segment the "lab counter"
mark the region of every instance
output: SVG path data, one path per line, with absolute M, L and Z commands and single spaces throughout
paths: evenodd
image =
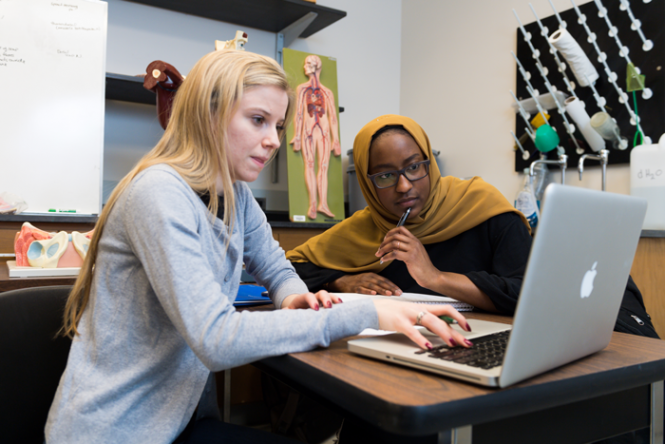
M 642 230 L 640 238 L 665 238 L 665 230 Z
M 661 273 L 665 259 L 665 230 L 643 230 L 632 267 L 631 274 L 643 295 L 646 307 L 660 336 L 665 339 L 665 273 Z M 94 228 L 97 217 L 74 215 L 22 215 L 0 215 L 0 255 L 13 254 L 14 236 L 19 231 L 23 222 L 28 221 L 44 231 L 73 231 L 86 232 Z M 273 236 L 286 252 L 333 226 L 333 224 L 297 223 L 289 221 L 287 212 L 273 212 L 267 211 L 266 215 L 273 230 Z M 74 283 L 72 278 L 42 278 L 38 279 L 18 278 L 10 279 L 4 262 L 10 258 L 0 256 L 0 292 L 23 287 Z

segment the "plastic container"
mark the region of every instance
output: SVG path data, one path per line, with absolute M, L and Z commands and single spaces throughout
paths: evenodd
M 523 185 L 516 195 L 515 200 L 515 208 L 524 214 L 531 227 L 532 231 L 538 226 L 539 214 L 538 207 L 534 193 L 528 168 L 524 169 L 525 179 Z
M 650 230 L 665 230 L 665 134 L 661 136 L 658 144 L 644 145 L 637 146 L 631 150 L 630 161 L 630 181 L 631 195 L 646 198 L 648 203 L 643 229 Z

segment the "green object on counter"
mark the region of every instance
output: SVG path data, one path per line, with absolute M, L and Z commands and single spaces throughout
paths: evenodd
M 548 123 L 539 127 L 536 131 L 535 141 L 535 145 L 538 150 L 542 152 L 548 152 L 554 149 L 559 145 L 560 139 L 558 135 L 554 130 Z

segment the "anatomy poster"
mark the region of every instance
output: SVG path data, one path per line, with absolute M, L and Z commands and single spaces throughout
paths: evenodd
M 291 221 L 298 222 L 336 223 L 344 219 L 344 201 L 337 89 L 337 75 L 336 62 L 334 58 L 307 53 L 284 48 L 284 67 L 296 96 L 294 120 L 287 130 L 286 144 L 288 164 L 289 210 Z

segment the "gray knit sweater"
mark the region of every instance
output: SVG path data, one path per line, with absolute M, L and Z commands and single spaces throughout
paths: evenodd
M 286 296 L 307 291 L 274 239 L 266 219 L 245 183 L 235 183 L 236 218 L 227 253 L 224 248 L 228 233 L 220 218 L 214 221 L 198 196 L 172 168 L 158 164 L 139 174 L 121 196 L 111 212 L 100 241 L 90 301 L 78 326 L 80 333 L 73 341 L 66 369 L 63 374 L 49 414 L 45 430 L 47 443 L 170 443 L 179 435 L 194 412 L 210 372 L 234 367 L 267 357 L 328 346 L 330 342 L 359 332 L 366 327 L 378 328 L 378 317 L 371 301 L 340 304 L 331 309 L 314 310 L 278 310 L 270 312 L 236 312 L 232 304 L 237 293 L 243 263 L 260 284 L 268 288 L 278 308 Z

